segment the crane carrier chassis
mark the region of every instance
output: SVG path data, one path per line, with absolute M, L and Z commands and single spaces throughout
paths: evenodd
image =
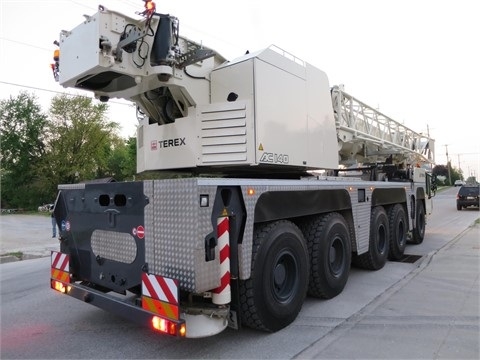
M 137 170 L 178 171 L 180 177 L 132 182 L 91 182 L 59 185 L 54 212 L 60 231 L 60 249 L 51 254 L 51 288 L 169 335 L 184 337 L 203 337 L 217 334 L 229 326 L 238 329 L 242 326 L 274 332 L 294 322 L 307 295 L 327 299 L 337 296 L 347 284 L 351 264 L 373 270 L 381 269 L 388 259 L 401 260 L 408 240 L 414 244 L 423 242 L 434 182 L 424 165 L 432 162 L 433 140 L 403 126 L 344 92 L 341 87 L 330 87 L 325 73 L 273 46 L 228 62 L 215 52 L 178 35 L 178 18 L 156 13 L 150 1 L 145 1 L 146 9 L 137 20 L 99 6 L 99 12 L 70 32 L 62 31 L 52 70 L 62 86 L 90 90 L 103 102 L 114 96 L 136 102 L 139 116 L 137 152 Z

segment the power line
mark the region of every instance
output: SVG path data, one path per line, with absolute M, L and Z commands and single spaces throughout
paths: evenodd
M 122 0 L 124 1 L 117 1 L 123 5 L 127 5 L 138 10 L 141 10 L 143 6 L 142 2 L 140 2 L 135 4 L 130 1 L 126 0 Z M 73 0 L 69 0 L 70 2 L 88 9 L 96 11 L 99 8 L 95 8 L 85 4 L 78 1 Z
M 19 84 L 2 81 L 0 81 L 0 83 L 8 85 L 10 85 L 25 88 L 41 91 L 49 92 L 54 93 L 60 94 L 64 94 L 73 95 L 68 93 L 51 90 L 47 89 L 30 86 L 23 85 Z
M 480 152 L 471 152 L 467 153 L 453 153 L 450 155 L 462 155 L 460 156 L 469 155 L 478 155 L 476 156 L 480 155 Z
M 73 0 L 70 0 L 70 2 L 75 4 L 95 11 L 99 9 L 95 8 L 94 8 L 90 6 L 86 5 L 83 3 L 78 2 Z
M 1 85 L 2 84 L 20 87 L 34 90 L 47 92 L 64 95 L 79 97 L 83 97 L 90 98 L 92 97 L 85 95 L 73 94 L 65 92 L 58 91 L 42 88 L 37 87 L 18 84 L 9 82 L 3 81 L 0 80 Z M 133 103 L 126 103 L 115 101 L 109 100 L 109 103 L 119 104 L 120 105 L 133 106 Z
M 0 37 L 0 40 L 3 40 L 8 41 L 14 43 L 20 44 L 26 46 L 31 47 L 45 51 L 53 52 L 53 50 L 52 49 L 48 49 L 31 44 L 14 40 L 8 38 L 2 37 Z

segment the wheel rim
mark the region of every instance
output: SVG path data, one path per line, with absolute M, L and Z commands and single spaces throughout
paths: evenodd
M 387 239 L 386 234 L 386 230 L 384 225 L 382 224 L 378 227 L 378 231 L 377 236 L 378 236 L 377 240 L 377 247 L 378 253 L 383 254 L 385 251 Z
M 425 229 L 425 217 L 423 212 L 420 212 L 418 218 L 418 223 L 419 233 L 422 235 Z
M 296 293 L 298 270 L 296 258 L 291 252 L 292 251 L 285 250 L 277 256 L 272 273 L 272 293 L 277 302 L 286 303 Z
M 405 231 L 405 225 L 403 221 L 400 221 L 398 225 L 398 242 L 401 247 L 402 247 L 406 240 Z
M 331 244 L 329 251 L 329 267 L 331 274 L 337 277 L 342 273 L 344 261 L 344 248 L 343 243 L 339 237 L 335 237 Z

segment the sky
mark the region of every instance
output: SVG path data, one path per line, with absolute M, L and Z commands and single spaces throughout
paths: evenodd
M 480 0 L 298 0 L 294 1 L 252 0 L 231 1 L 223 0 L 157 0 L 157 12 L 173 15 L 180 19 L 180 34 L 215 50 L 227 59 L 233 59 L 244 54 L 246 50 L 256 51 L 273 44 L 326 72 L 331 85 L 344 84 L 346 92 L 417 132 L 429 133 L 435 140 L 435 164 L 446 165 L 448 157 L 454 167 L 462 169 L 464 176 L 473 175 L 480 178 L 480 25 Z M 143 0 L 0 0 L 0 100 L 15 97 L 21 90 L 35 94 L 44 111 L 48 112 L 52 97 L 61 93 L 92 95 L 72 89 L 65 89 L 54 81 L 50 67 L 55 44 L 61 30 L 71 30 L 84 20 L 83 14 L 94 15 L 99 4 L 133 17 L 135 13 L 143 10 Z M 134 136 L 137 123 L 134 106 L 123 100 L 111 99 L 109 117 L 121 125 L 121 136 Z

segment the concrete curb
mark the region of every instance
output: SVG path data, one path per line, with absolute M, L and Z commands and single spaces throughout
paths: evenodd
M 49 256 L 49 254 L 36 254 L 22 253 L 21 255 L 19 254 L 18 256 L 10 254 L 0 255 L 0 264 L 8 263 L 26 260 L 35 259 Z

